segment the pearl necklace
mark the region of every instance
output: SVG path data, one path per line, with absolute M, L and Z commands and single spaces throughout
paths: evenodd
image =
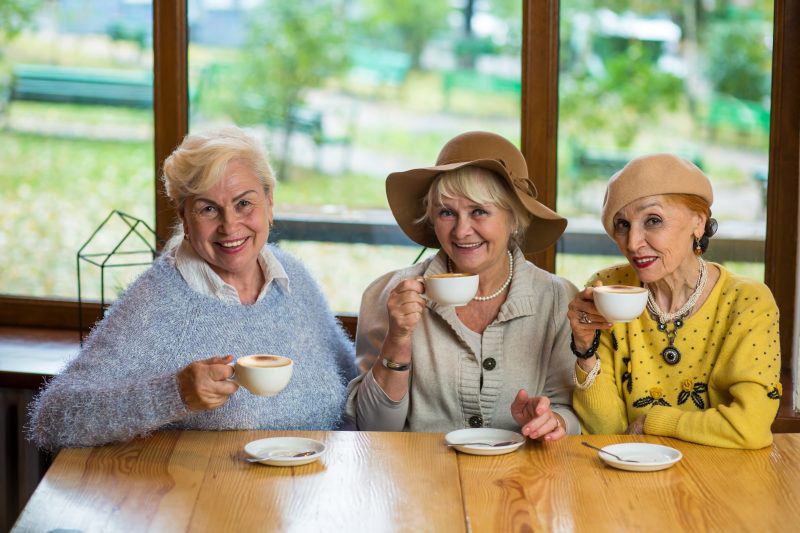
M 678 349 L 674 347 L 674 341 L 677 334 L 677 330 L 683 326 L 683 320 L 691 311 L 697 302 L 704 289 L 707 279 L 707 270 L 705 261 L 699 257 L 700 273 L 695 289 L 685 304 L 674 313 L 663 313 L 656 302 L 652 291 L 648 288 L 648 296 L 647 309 L 658 319 L 658 330 L 667 334 L 668 346 L 661 353 L 662 357 L 667 364 L 674 365 L 678 363 L 681 358 L 681 354 Z M 673 322 L 673 329 L 669 331 L 667 324 Z
M 511 251 L 507 251 L 509 260 L 509 273 L 507 278 L 501 287 L 495 292 L 490 295 L 486 296 L 476 296 L 472 299 L 478 301 L 487 301 L 495 298 L 501 294 L 510 284 L 513 276 L 514 260 Z M 453 272 L 452 265 L 450 258 L 448 256 L 447 261 L 448 272 Z
M 684 318 L 693 309 L 704 289 L 707 279 L 707 272 L 706 263 L 702 258 L 698 258 L 700 267 L 700 274 L 695 289 L 685 304 L 679 309 L 672 313 L 668 313 L 662 312 L 655 300 L 653 292 L 647 286 L 648 294 L 648 299 L 647 306 L 651 313 L 657 317 L 660 323 L 665 323 L 673 321 L 677 318 Z

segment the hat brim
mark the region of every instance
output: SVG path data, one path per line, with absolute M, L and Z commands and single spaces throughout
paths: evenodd
M 386 192 L 391 211 L 401 229 L 413 241 L 428 248 L 441 248 L 440 244 L 431 225 L 414 222 L 424 215 L 424 205 L 423 200 L 436 176 L 443 172 L 454 170 L 467 166 L 476 166 L 493 171 L 506 181 L 523 206 L 533 217 L 521 245 L 523 252 L 528 253 L 543 250 L 556 242 L 567 226 L 567 220 L 559 215 L 526 192 L 519 190 L 515 185 L 505 166 L 500 161 L 493 159 L 480 159 L 471 161 L 453 163 L 392 173 L 386 178 Z

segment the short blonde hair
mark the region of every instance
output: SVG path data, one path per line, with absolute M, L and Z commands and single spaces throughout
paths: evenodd
M 442 200 L 463 197 L 481 205 L 492 204 L 509 212 L 512 219 L 512 230 L 511 237 L 517 245 L 521 245 L 528 227 L 531 221 L 531 215 L 509 188 L 506 182 L 493 171 L 479 167 L 470 165 L 441 173 L 432 182 L 427 194 L 423 199 L 424 214 L 414 222 L 421 224 L 431 224 L 435 214 L 435 210 L 443 206 Z
M 180 212 L 186 199 L 192 196 L 206 192 L 222 179 L 228 164 L 234 160 L 246 165 L 256 174 L 262 183 L 267 194 L 271 193 L 275 187 L 275 179 L 265 151 L 258 140 L 238 127 L 228 126 L 186 136 L 181 143 L 164 162 L 162 179 L 168 196 Z

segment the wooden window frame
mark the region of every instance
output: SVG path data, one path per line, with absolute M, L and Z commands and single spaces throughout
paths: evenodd
M 797 336 L 800 329 L 796 310 L 800 250 L 798 246 L 798 201 L 800 197 L 800 101 L 796 97 L 800 92 L 800 33 L 791 29 L 800 27 L 800 3 L 789 0 L 775 0 L 772 87 L 772 120 L 770 134 L 769 175 L 765 256 L 765 280 L 775 296 L 780 311 L 781 343 L 784 369 L 791 370 L 797 347 Z M 523 0 L 523 15 L 521 145 L 543 203 L 555 210 L 557 185 L 558 68 L 559 52 L 559 0 Z M 167 238 L 176 219 L 175 213 L 164 194 L 160 176 L 162 162 L 188 132 L 188 49 L 187 6 L 185 1 L 167 2 L 153 1 L 154 76 L 154 122 L 156 233 L 160 241 Z M 9 296 L 0 298 L 0 325 L 78 329 L 77 303 L 69 300 Z M 555 246 L 529 257 L 548 271 L 555 271 Z M 100 305 L 85 305 L 83 322 L 92 325 L 101 315 Z M 784 395 L 782 411 L 791 411 L 791 394 L 788 389 Z M 793 381 L 789 375 L 787 386 Z

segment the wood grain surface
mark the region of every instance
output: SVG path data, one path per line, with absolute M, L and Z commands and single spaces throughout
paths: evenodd
M 61 452 L 16 523 L 13 531 L 81 530 L 86 531 L 466 531 L 456 454 L 444 446 L 441 433 L 291 432 L 292 436 L 305 436 L 325 442 L 328 450 L 320 461 L 303 466 L 278 468 L 242 462 L 242 447 L 251 440 L 290 434 L 276 431 L 210 432 L 160 432 L 149 438 L 93 449 L 68 449 Z
M 791 531 L 797 530 L 800 510 L 800 434 L 776 434 L 773 447 L 752 451 L 732 450 L 702 446 L 671 439 L 646 436 L 595 436 L 569 437 L 557 442 L 544 444 L 529 442 L 519 453 L 491 458 L 460 455 L 458 460 L 468 521 L 473 531 Z M 670 469 L 656 472 L 626 472 L 606 466 L 593 451 L 579 444 L 582 439 L 600 447 L 619 442 L 648 442 L 670 446 L 681 451 L 685 457 Z
M 288 432 L 266 431 L 216 432 L 160 432 L 146 439 L 92 449 L 62 450 L 19 518 L 13 531 L 77 530 L 82 531 L 393 531 L 477 532 L 510 531 L 795 531 L 800 511 L 800 434 L 776 434 L 773 447 L 752 451 L 720 449 L 650 436 L 582 436 L 545 444 L 530 442 L 516 453 L 491 457 L 463 455 L 445 447 L 441 433 Z M 251 440 L 288 434 L 311 437 L 326 443 L 326 455 L 319 461 L 305 466 L 276 468 L 242 462 L 242 447 Z M 684 454 L 683 460 L 667 470 L 643 473 L 620 471 L 605 465 L 594 452 L 580 445 L 582 439 L 598 446 L 621 442 L 648 442 L 673 446 Z

